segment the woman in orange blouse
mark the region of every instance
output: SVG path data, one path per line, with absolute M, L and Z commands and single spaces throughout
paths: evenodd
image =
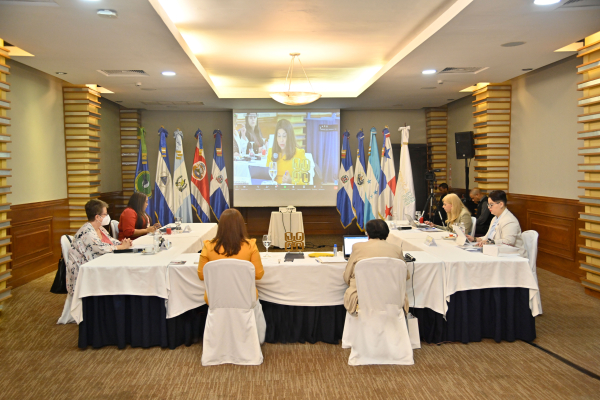
M 119 240 L 121 241 L 126 238 L 134 239 L 145 234 L 154 232 L 162 226 L 158 223 L 151 226 L 149 217 L 145 212 L 148 205 L 148 199 L 146 195 L 136 191 L 131 197 L 126 208 L 121 214 L 118 227 L 119 231 Z
M 211 240 L 205 240 L 198 267 L 198 273 L 200 280 L 204 281 L 204 277 L 203 268 L 207 262 L 228 258 L 249 261 L 255 266 L 255 279 L 260 280 L 264 274 L 263 266 L 260 258 L 260 254 L 256 245 L 256 239 L 249 239 L 243 218 L 237 209 L 228 209 L 222 213 L 218 226 L 218 230 L 215 238 Z M 208 297 L 205 291 L 204 298 L 208 305 Z

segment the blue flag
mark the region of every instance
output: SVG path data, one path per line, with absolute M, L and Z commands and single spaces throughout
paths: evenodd
M 222 212 L 229 208 L 229 193 L 226 169 L 222 153 L 222 134 L 220 130 L 215 130 L 213 134 L 215 138 L 215 145 L 213 158 L 212 173 L 210 184 L 210 207 L 218 221 L 222 213 Z
M 364 201 L 366 194 L 366 166 L 364 148 L 364 134 L 362 130 L 357 134 L 358 144 L 356 166 L 354 174 L 354 185 L 352 205 L 355 212 L 357 225 L 361 231 L 364 231 Z
M 182 223 L 192 223 L 193 221 L 190 194 L 190 187 L 184 158 L 183 145 L 183 134 L 181 130 L 176 130 L 174 134 L 176 145 L 174 168 L 173 178 L 174 182 L 173 194 L 174 194 L 173 206 L 175 217 L 180 218 Z
M 170 169 L 170 164 L 168 154 L 166 139 L 168 133 L 165 129 L 161 127 L 158 132 L 160 136 L 160 146 L 158 152 L 158 156 L 154 192 L 151 210 L 156 222 L 164 226 L 174 221 L 173 204 L 173 186 Z
M 147 215 L 151 216 L 150 208 L 152 193 L 152 189 L 147 156 L 147 150 L 145 140 L 146 133 L 144 127 L 138 128 L 139 149 L 134 181 L 134 191 L 137 192 L 144 193 L 149 199 L 147 208 L 145 211 Z
M 378 217 L 379 201 L 379 178 L 381 170 L 379 155 L 379 151 L 376 138 L 377 132 L 375 128 L 372 128 L 370 133 L 371 135 L 370 140 L 369 157 L 367 169 L 367 183 L 365 201 L 364 223 L 377 218 Z
M 347 130 L 343 135 L 343 141 L 341 153 L 341 163 L 338 175 L 338 183 L 339 187 L 337 195 L 337 209 L 340 214 L 342 226 L 346 228 L 351 224 L 355 217 L 355 213 L 352 207 L 352 203 L 354 183 L 354 178 L 351 154 L 349 143 L 349 133 Z

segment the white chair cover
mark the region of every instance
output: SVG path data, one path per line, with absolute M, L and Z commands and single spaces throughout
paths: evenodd
M 72 316 L 70 311 L 73 297 L 71 294 L 67 294 L 67 297 L 64 305 L 62 314 L 60 318 L 58 319 L 57 324 L 63 324 L 74 323 L 76 322 Z M 63 259 L 66 265 L 68 258 L 68 252 L 71 247 L 71 243 L 73 236 L 68 235 L 71 240 L 67 239 L 67 235 L 63 235 L 60 240 L 62 255 Z
M 535 280 L 537 284 L 538 282 L 536 267 L 536 264 L 538 248 L 538 241 L 539 235 L 537 231 L 533 230 L 529 230 L 522 233 L 522 237 L 526 251 L 528 252 L 529 263 Z M 534 299 L 537 304 L 537 308 L 540 314 L 542 314 L 542 309 L 540 291 L 538 291 Z M 534 305 L 530 304 L 532 311 L 534 310 Z
M 110 232 L 113 237 L 113 238 L 118 240 L 119 233 L 118 224 L 119 226 L 119 221 L 115 220 L 111 220 L 110 223 L 111 232 Z
M 255 268 L 251 262 L 233 259 L 225 259 L 207 263 L 204 267 L 205 284 L 208 295 L 209 307 L 204 333 L 201 363 L 204 366 L 228 363 L 243 365 L 260 365 L 263 360 L 260 344 L 264 342 L 266 331 L 266 324 L 260 303 L 256 298 L 255 275 Z
M 344 348 L 352 348 L 348 363 L 350 365 L 389 364 L 408 365 L 414 364 L 412 349 L 403 307 L 405 295 L 407 267 L 402 260 L 383 257 L 377 257 L 360 261 L 356 264 L 355 274 L 359 303 L 359 310 L 357 316 L 353 316 L 347 313 L 342 342 Z
M 476 224 L 477 220 L 476 217 L 471 217 L 472 223 L 472 227 L 471 231 L 470 236 L 474 237 L 474 236 L 476 232 Z

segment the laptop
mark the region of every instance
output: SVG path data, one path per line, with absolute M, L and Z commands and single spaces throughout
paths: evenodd
M 406 215 L 406 217 L 410 224 L 416 228 L 428 228 L 429 226 L 429 225 L 415 221 L 410 215 Z
M 347 261 L 348 260 L 352 252 L 352 248 L 354 244 L 362 242 L 366 242 L 368 240 L 368 236 L 364 235 L 344 235 L 343 240 L 344 257 Z
M 468 239 L 463 231 L 457 225 L 453 225 L 453 230 L 456 234 L 457 235 L 456 242 L 459 247 L 469 247 L 473 246 L 473 242 L 472 242 Z

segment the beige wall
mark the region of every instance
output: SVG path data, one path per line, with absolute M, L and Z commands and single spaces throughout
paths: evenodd
M 100 181 L 101 179 L 100 192 L 103 193 L 122 190 L 121 161 L 119 108 L 119 105 L 101 97 L 101 107 L 100 111 L 101 115 L 100 126 L 101 126 L 100 137 Z
M 576 66 L 582 62 L 574 56 L 512 79 L 512 94 L 510 172 L 510 183 L 509 190 L 513 193 L 562 198 L 578 199 L 577 179 L 583 179 L 577 171 L 578 158 L 576 132 L 581 129 L 577 123 L 577 115 L 583 112 L 577 106 L 577 101 L 581 94 L 576 89 L 576 85 L 580 78 L 576 73 Z M 449 103 L 449 137 L 448 158 L 452 168 L 452 186 L 464 189 L 464 160 L 456 160 L 453 139 L 455 132 L 473 130 L 472 96 Z M 471 167 L 470 180 L 470 187 L 474 187 L 473 172 Z
M 12 143 L 8 146 L 12 153 L 12 158 L 9 162 L 9 168 L 12 168 L 12 177 L 8 180 L 12 187 L 12 193 L 7 197 L 13 205 L 67 198 L 64 128 L 62 97 L 62 80 L 8 59 L 11 73 L 8 77 L 11 88 L 8 98 L 11 102 L 11 109 L 8 114 L 11 119 L 11 125 L 7 132 L 12 135 Z
M 470 95 L 448 104 L 448 152 L 447 156 L 448 162 L 448 168 L 451 168 L 451 182 L 448 182 L 449 186 L 457 188 L 465 188 L 465 159 L 456 159 L 454 136 L 456 132 L 473 131 L 474 118 L 472 116 L 473 111 L 472 102 L 473 98 Z M 474 175 L 474 160 L 470 162 L 469 183 L 469 189 L 475 188 Z
M 580 58 L 571 57 L 516 78 L 512 80 L 512 110 L 510 174 L 510 192 L 522 194 L 574 199 L 578 197 L 577 180 L 583 179 L 583 175 L 577 172 L 578 157 L 577 153 L 578 142 L 576 132 L 582 129 L 577 123 L 577 115 L 582 113 L 582 109 L 576 106 L 581 93 L 576 90 L 576 83 L 582 79 L 576 72 L 576 66 L 582 63 Z

